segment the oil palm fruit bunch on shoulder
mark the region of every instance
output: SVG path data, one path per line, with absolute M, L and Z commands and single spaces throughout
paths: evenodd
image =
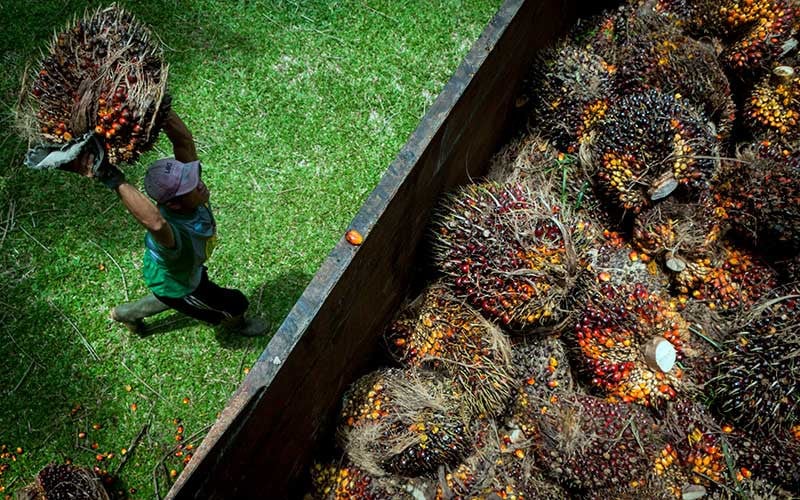
M 590 48 L 579 46 L 570 42 L 566 42 L 553 49 L 546 51 L 537 67 L 541 68 L 533 78 L 533 85 L 537 98 L 534 104 L 531 122 L 534 129 L 551 139 L 556 147 L 568 153 L 577 153 L 580 144 L 587 139 L 599 120 L 604 117 L 616 95 L 614 88 L 614 77 L 616 66 L 599 55 Z
M 350 500 L 355 498 L 367 500 L 410 500 L 414 499 L 413 491 L 424 491 L 425 483 L 416 484 L 411 479 L 388 476 L 378 477 L 370 474 L 345 459 L 339 462 L 321 463 L 313 464 L 311 470 L 311 490 L 308 496 L 314 500 Z
M 681 315 L 678 306 L 665 291 L 646 282 L 631 281 L 612 271 L 599 271 L 583 280 L 578 300 L 582 303 L 576 325 L 566 339 L 574 354 L 573 359 L 591 385 L 614 400 L 651 406 L 672 399 L 685 390 L 687 380 L 679 362 L 695 354 L 687 343 L 689 336 L 689 324 Z
M 94 133 L 104 144 L 108 160 L 114 165 L 135 162 L 141 153 L 152 147 L 157 137 L 161 122 L 168 112 L 170 100 L 166 91 L 168 69 L 160 47 L 153 39 L 147 27 L 138 21 L 127 11 L 113 5 L 87 14 L 71 23 L 65 30 L 57 33 L 46 49 L 27 88 L 27 97 L 20 114 L 27 127 L 27 134 L 33 142 L 67 143 L 87 133 Z
M 537 437 L 533 440 L 532 449 L 539 463 L 552 478 L 567 488 L 589 491 L 623 485 L 635 488 L 643 484 L 652 466 L 652 458 L 662 446 L 662 437 L 655 422 L 643 406 L 609 402 L 600 398 L 577 394 L 563 394 L 553 403 L 547 402 L 540 407 L 531 408 L 536 413 Z
M 785 45 L 798 30 L 798 9 L 796 3 L 791 0 L 701 0 L 694 5 L 695 12 L 694 23 L 700 32 L 718 36 L 727 44 L 721 56 L 724 64 L 740 76 L 750 78 L 748 74 L 768 65 L 786 50 Z
M 728 79 L 718 61 L 713 45 L 698 41 L 672 28 L 652 31 L 640 30 L 641 34 L 631 38 L 619 50 L 616 80 L 620 91 L 625 94 L 650 88 L 676 93 L 708 117 L 715 128 L 717 137 L 724 142 L 730 135 L 735 117 L 735 108 Z
M 458 464 L 471 450 L 472 443 L 459 410 L 459 403 L 453 382 L 434 373 L 418 370 L 403 370 L 385 369 L 367 375 L 355 382 L 345 395 L 338 430 L 338 439 L 348 458 L 357 466 L 370 474 L 381 476 L 389 474 L 411 477 L 434 474 L 440 466 Z
M 670 195 L 681 185 L 691 192 L 706 189 L 718 163 L 719 140 L 708 124 L 708 119 L 683 99 L 654 89 L 626 95 L 613 104 L 596 127 L 596 138 L 585 145 L 587 154 L 580 155 L 588 170 L 595 172 L 599 183 L 611 203 L 635 214 L 654 202 Z
M 447 197 L 432 222 L 433 260 L 435 268 L 444 276 L 443 281 L 458 299 L 466 300 L 486 317 L 497 321 L 513 331 L 525 333 L 536 327 L 555 324 L 570 316 L 563 306 L 594 228 L 593 224 L 585 221 L 561 205 L 548 186 L 533 187 L 531 182 L 519 182 L 502 185 L 494 183 L 468 185 Z
M 707 386 L 707 391 L 713 402 L 712 408 L 721 418 L 751 433 L 764 436 L 779 430 L 787 432 L 800 423 L 797 410 L 800 399 L 800 359 L 797 354 L 800 347 L 800 290 L 793 289 L 780 296 L 766 299 L 744 314 L 739 324 L 724 343 L 717 367 L 719 373 Z
M 100 478 L 90 470 L 77 466 L 65 464 L 49 464 L 39 471 L 34 482 L 21 490 L 17 498 L 28 500 L 106 500 L 110 498 L 104 487 Z
M 410 367 L 427 368 L 440 371 L 454 380 L 469 415 L 477 416 L 482 414 L 494 416 L 504 411 L 512 392 L 511 361 L 511 347 L 507 338 L 498 327 L 488 321 L 463 301 L 456 300 L 446 288 L 440 285 L 432 285 L 426 289 L 420 297 L 405 308 L 386 332 L 387 342 L 394 356 L 403 364 Z
M 756 156 L 746 156 L 737 161 L 724 162 L 714 188 L 716 202 L 725 215 L 733 230 L 753 248 L 779 255 L 793 255 L 800 251 L 800 152 L 796 152 L 782 159 L 773 159 Z
M 755 137 L 768 135 L 778 139 L 784 143 L 791 143 L 800 137 L 800 76 L 797 72 L 800 68 L 780 65 L 774 67 L 771 73 L 763 77 L 754 87 L 744 104 L 743 123 L 746 129 Z

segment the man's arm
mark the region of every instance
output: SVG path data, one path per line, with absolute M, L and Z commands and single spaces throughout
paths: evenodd
M 174 248 L 176 244 L 174 234 L 170 225 L 150 199 L 135 187 L 126 181 L 123 174 L 116 169 L 116 176 L 114 182 L 109 187 L 116 191 L 126 208 L 140 224 L 142 224 L 159 244 L 167 248 Z M 92 167 L 94 160 L 94 155 L 90 153 L 84 153 L 74 160 L 72 170 L 90 178 L 94 177 Z
M 175 159 L 181 162 L 186 163 L 198 160 L 195 144 L 191 133 L 188 128 L 175 112 L 171 108 L 164 122 L 163 129 L 173 146 L 173 151 Z

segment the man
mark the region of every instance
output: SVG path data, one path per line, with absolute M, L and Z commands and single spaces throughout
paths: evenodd
M 245 336 L 256 336 L 266 334 L 267 323 L 259 318 L 244 318 L 249 302 L 239 290 L 219 287 L 209 279 L 205 262 L 211 255 L 216 244 L 216 225 L 209 202 L 210 192 L 201 177 L 201 167 L 191 133 L 174 111 L 170 111 L 162 127 L 173 146 L 174 158 L 159 159 L 149 167 L 144 180 L 145 191 L 156 201 L 157 207 L 138 189 L 127 182 L 119 170 L 108 164 L 104 165 L 98 180 L 117 193 L 128 211 L 147 229 L 143 270 L 145 282 L 152 293 L 142 299 L 112 308 L 111 317 L 136 333 L 145 331 L 144 318 L 172 308 L 189 316 Z M 87 177 L 92 177 L 93 156 L 89 154 L 78 158 L 77 170 Z

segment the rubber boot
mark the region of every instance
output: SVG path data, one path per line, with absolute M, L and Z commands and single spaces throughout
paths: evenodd
M 266 334 L 270 326 L 268 322 L 260 318 L 255 317 L 251 318 L 246 318 L 243 316 L 238 316 L 223 321 L 220 326 L 224 331 L 235 334 L 250 337 L 262 336 Z
M 160 301 L 151 293 L 138 300 L 120 305 L 113 308 L 110 315 L 112 319 L 123 324 L 126 328 L 135 333 L 142 333 L 145 329 L 143 319 L 148 317 L 170 309 L 170 307 Z

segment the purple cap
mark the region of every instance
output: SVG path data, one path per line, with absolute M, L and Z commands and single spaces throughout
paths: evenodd
M 199 161 L 194 161 L 187 163 L 183 163 L 172 158 L 165 158 L 156 161 L 149 167 L 144 180 L 144 186 L 148 195 L 158 203 L 164 203 L 174 198 L 190 192 L 199 184 Z

